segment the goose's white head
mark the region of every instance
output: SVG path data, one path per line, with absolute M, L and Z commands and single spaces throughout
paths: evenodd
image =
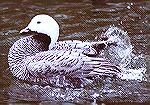
M 51 39 L 51 44 L 49 45 L 53 46 L 54 43 L 57 42 L 59 35 L 59 26 L 57 22 L 51 17 L 49 15 L 41 14 L 39 15 L 37 15 L 34 17 L 33 18 L 26 28 L 22 29 L 20 32 L 20 33 L 24 33 L 25 31 L 25 33 L 31 31 L 44 34 L 48 35 Z

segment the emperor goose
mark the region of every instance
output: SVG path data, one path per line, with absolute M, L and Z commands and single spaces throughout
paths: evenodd
M 71 40 L 65 41 L 61 41 L 57 42 L 57 40 L 59 36 L 59 26 L 57 22 L 51 17 L 48 15 L 42 14 L 34 17 L 28 25 L 28 26 L 20 31 L 21 34 L 30 34 L 30 36 L 25 37 L 21 39 L 20 39 L 13 44 L 9 51 L 8 58 L 9 68 L 13 75 L 19 79 L 36 83 L 51 84 L 59 84 L 64 85 L 68 84 L 75 85 L 82 83 L 85 79 L 85 81 L 90 79 L 91 81 L 94 77 L 99 76 L 111 76 L 109 75 L 116 76 L 120 71 L 116 65 L 115 65 L 108 60 L 101 56 L 97 57 L 98 54 L 106 47 L 110 45 L 109 41 L 113 39 L 111 38 L 106 38 L 105 37 L 103 41 L 96 42 L 92 42 L 72 41 Z

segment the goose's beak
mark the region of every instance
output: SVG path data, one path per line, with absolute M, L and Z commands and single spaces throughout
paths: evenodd
M 23 29 L 19 32 L 20 34 L 29 32 L 31 30 L 27 27 Z

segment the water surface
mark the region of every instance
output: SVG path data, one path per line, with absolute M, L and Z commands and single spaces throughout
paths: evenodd
M 0 7 L 1 11 L 0 16 L 0 66 L 0 103 L 4 104 L 5 103 L 12 105 L 16 105 L 20 103 L 35 104 L 47 105 L 52 104 L 74 105 L 81 104 L 92 105 L 95 99 L 98 104 L 108 105 L 113 103 L 118 104 L 122 103 L 122 104 L 126 105 L 130 104 L 135 105 L 142 103 L 142 104 L 150 102 L 150 82 L 149 78 L 150 72 L 150 35 L 150 0 L 146 0 L 96 0 L 57 0 L 0 0 Z M 88 87 L 79 89 L 63 89 L 51 87 L 48 87 L 44 89 L 41 87 L 28 85 L 14 79 L 8 69 L 7 56 L 9 49 L 15 41 L 25 36 L 20 35 L 19 31 L 26 26 L 33 16 L 44 13 L 51 16 L 57 20 L 61 28 L 60 32 L 60 36 L 59 40 L 68 40 L 70 39 L 86 41 L 97 41 L 102 33 L 111 25 L 117 26 L 128 32 L 129 37 L 130 36 L 132 45 L 134 46 L 134 53 L 138 56 L 142 56 L 146 60 L 138 61 L 140 63 L 132 66 L 136 66 L 140 64 L 146 64 L 146 71 L 143 80 L 112 80 L 109 78 L 104 78 L 104 80 Z

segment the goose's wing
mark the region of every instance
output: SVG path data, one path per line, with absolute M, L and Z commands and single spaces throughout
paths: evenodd
M 47 51 L 39 53 L 38 52 L 35 56 L 31 57 L 30 56 L 30 60 L 27 66 L 28 71 L 29 71 L 34 74 L 36 73 L 45 74 L 48 72 L 50 75 L 50 73 L 55 74 L 55 73 L 62 74 L 70 73 L 75 71 L 76 70 L 81 68 L 84 62 L 83 63 L 82 57 L 83 55 L 79 53 L 75 52 L 59 50 L 50 50 L 52 51 Z
M 95 75 L 109 75 L 111 74 L 116 75 L 117 72 L 119 72 L 119 69 L 111 64 L 106 60 L 103 58 L 101 58 L 89 57 L 81 53 L 76 52 L 72 51 L 54 50 L 56 51 L 51 50 L 53 51 L 47 51 L 39 53 L 37 53 L 34 57 L 30 57 L 28 61 L 27 70 L 30 74 L 31 75 L 35 77 L 42 76 L 46 77 L 49 75 L 53 76 L 58 75 L 65 75 L 76 76 L 87 77 Z

